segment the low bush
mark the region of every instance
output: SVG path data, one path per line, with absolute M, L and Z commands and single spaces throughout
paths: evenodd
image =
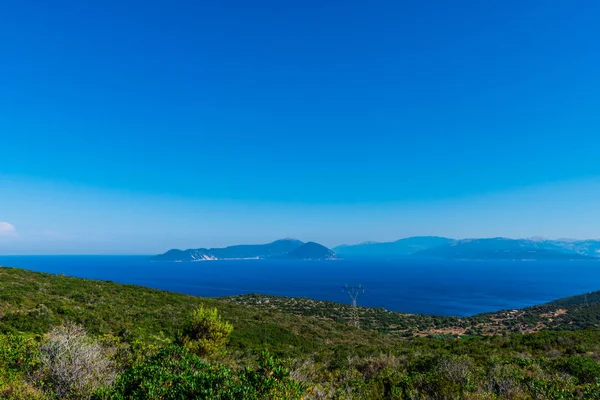
M 48 340 L 40 346 L 40 368 L 37 372 L 36 379 L 44 388 L 53 392 L 59 399 L 87 399 L 96 391 L 104 387 L 111 385 L 116 375 L 116 368 L 112 359 L 112 350 L 103 346 L 87 335 L 84 329 L 80 326 L 69 324 L 54 329 L 50 332 Z
M 26 379 L 27 374 L 37 368 L 37 352 L 39 345 L 32 337 L 28 337 L 16 334 L 9 334 L 5 335 L 0 335 L 0 398 L 4 400 L 41 400 L 45 398 L 43 394 L 34 388 Z

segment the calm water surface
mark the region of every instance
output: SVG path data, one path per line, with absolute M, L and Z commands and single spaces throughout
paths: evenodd
M 600 261 L 455 261 L 402 259 L 398 260 L 348 260 L 326 261 L 252 260 L 211 261 L 192 263 L 150 263 L 147 256 L 0 256 L 0 265 L 17 267 L 31 270 L 132 284 L 202 296 L 225 296 L 248 293 L 257 293 L 310 298 L 348 303 L 348 296 L 341 289 L 344 284 L 353 285 L 363 284 L 365 291 L 358 299 L 358 304 L 405 312 L 444 315 L 470 315 L 483 312 L 524 307 L 563 297 L 600 289 Z

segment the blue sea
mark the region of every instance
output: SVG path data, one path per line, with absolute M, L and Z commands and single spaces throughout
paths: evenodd
M 111 281 L 144 286 L 195 295 L 213 297 L 252 293 L 311 298 L 339 302 L 349 302 L 348 295 L 341 289 L 345 285 L 362 285 L 365 291 L 358 296 L 358 305 L 384 308 L 389 310 L 412 313 L 465 316 L 484 312 L 525 307 L 567 296 L 600 290 L 600 262 L 591 261 L 459 261 L 406 259 L 380 260 L 293 261 L 285 260 L 230 260 L 187 263 L 166 263 L 148 262 L 149 256 L 0 256 L 0 265 L 78 277 Z

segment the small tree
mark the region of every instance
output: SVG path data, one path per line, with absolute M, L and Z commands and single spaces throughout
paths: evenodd
M 233 326 L 226 321 L 222 320 L 216 308 L 205 308 L 201 306 L 193 312 L 190 319 L 184 328 L 181 339 L 182 344 L 191 352 L 201 356 L 212 356 L 224 353 L 224 347 L 228 342 L 229 336 L 233 330 Z

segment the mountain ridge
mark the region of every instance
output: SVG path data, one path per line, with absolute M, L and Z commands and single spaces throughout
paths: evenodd
M 355 245 L 340 245 L 332 249 L 340 256 L 357 256 L 380 255 L 409 255 L 421 250 L 449 243 L 455 239 L 436 236 L 417 236 L 400 239 L 392 242 L 366 242 Z
M 419 236 L 401 239 L 393 242 L 367 242 L 355 245 L 343 245 L 332 248 L 341 257 L 395 256 L 426 257 L 432 257 L 450 259 L 600 259 L 600 240 L 567 240 L 563 239 L 551 240 L 543 238 L 515 239 L 501 237 L 491 238 L 476 238 L 456 239 L 434 236 Z
M 521 260 L 581 260 L 594 259 L 594 257 L 566 249 L 554 243 L 540 242 L 531 240 L 499 238 L 489 238 L 487 239 L 470 239 L 454 241 L 444 245 L 422 250 L 413 254 L 412 257 L 430 257 L 448 259 L 465 259 L 469 260 L 486 259 Z
M 288 258 L 291 259 L 310 259 L 314 260 L 335 259 L 336 257 L 334 252 L 322 245 L 312 242 L 305 243 L 299 240 L 286 238 L 278 240 L 267 244 L 247 245 L 235 245 L 222 248 L 200 248 L 183 250 L 177 249 L 171 249 L 164 253 L 151 257 L 150 261 L 167 262 L 193 262 L 198 261 L 221 260 L 260 259 Z

